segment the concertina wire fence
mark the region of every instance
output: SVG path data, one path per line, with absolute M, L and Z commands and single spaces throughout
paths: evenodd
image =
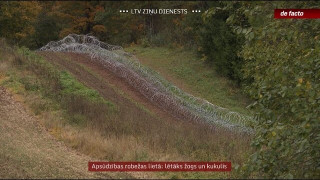
M 211 103 L 206 100 L 193 96 L 181 90 L 162 77 L 155 71 L 140 64 L 138 60 L 130 54 L 124 51 L 122 47 L 108 44 L 100 41 L 95 36 L 70 34 L 61 40 L 55 42 L 51 41 L 46 45 L 40 48 L 39 51 L 67 52 L 71 52 L 87 54 L 91 56 L 91 60 L 99 62 L 106 68 L 114 73 L 114 74 L 123 79 L 154 104 L 179 118 L 196 121 L 202 123 L 206 122 L 212 125 L 212 127 L 233 132 L 238 132 L 248 134 L 254 133 L 254 130 L 247 125 L 253 122 L 253 118 L 249 116 L 240 114 L 218 106 Z

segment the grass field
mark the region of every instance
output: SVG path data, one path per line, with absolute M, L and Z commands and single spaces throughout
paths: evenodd
M 172 49 L 164 47 L 149 47 L 145 48 L 137 45 L 129 46 L 125 50 L 132 53 L 139 59 L 141 63 L 159 72 L 160 74 L 183 90 L 195 96 L 205 99 L 214 104 L 244 114 L 249 115 L 252 113 L 246 108 L 250 102 L 241 92 L 240 89 L 231 81 L 226 78 L 221 76 L 215 72 L 213 67 L 211 67 L 200 59 L 194 52 L 181 49 Z

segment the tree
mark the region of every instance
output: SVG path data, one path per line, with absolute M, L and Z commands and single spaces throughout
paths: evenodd
M 105 36 L 103 40 L 107 41 L 107 42 L 120 45 L 127 44 L 134 42 L 137 42 L 143 33 L 145 28 L 144 20 L 142 15 L 132 15 L 128 13 L 119 13 L 119 2 L 105 2 L 101 5 L 103 6 L 103 11 L 99 11 L 96 15 L 95 20 L 96 24 L 102 24 L 105 28 Z M 142 8 L 146 2 L 121 2 L 121 7 L 123 10 L 127 9 Z
M 64 37 L 69 34 L 73 33 L 78 34 L 87 34 L 93 32 L 93 30 L 98 30 L 96 31 L 100 32 L 104 30 L 100 28 L 92 28 L 96 25 L 94 20 L 95 18 L 96 13 L 103 10 L 101 6 L 99 2 L 79 1 L 81 2 L 55 2 L 55 4 L 52 10 L 52 14 L 58 19 L 58 23 L 61 27 L 61 30 L 59 34 L 60 38 Z
M 30 43 L 32 34 L 35 32 L 34 25 L 41 9 L 41 7 L 38 2 L 33 1 L 28 2 L 26 1 L 24 2 L 0 2 L 0 36 L 7 38 L 11 43 L 22 45 Z
M 204 13 L 203 18 L 203 24 L 201 27 L 199 32 L 200 36 L 199 52 L 207 62 L 214 64 L 215 69 L 222 75 L 227 76 L 232 79 L 236 80 L 240 83 L 241 79 L 241 75 L 240 70 L 243 63 L 243 59 L 237 55 L 240 50 L 243 43 L 243 36 L 237 35 L 232 30 L 230 26 L 226 22 L 227 17 L 228 19 L 230 12 L 226 9 L 219 8 L 219 4 L 215 4 L 215 8 L 211 9 L 210 13 Z
M 32 38 L 35 43 L 34 44 L 35 48 L 38 48 L 43 46 L 49 42 L 54 41 L 59 39 L 59 33 L 61 29 L 59 26 L 57 18 L 53 15 L 52 10 L 54 3 L 55 2 L 47 2 L 43 3 L 43 1 L 40 5 L 42 6 L 42 9 L 37 18 L 36 22 L 34 26 L 35 30 L 35 32 L 32 37 Z

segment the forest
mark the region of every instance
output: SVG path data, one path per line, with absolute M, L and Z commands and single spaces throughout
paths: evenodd
M 135 45 L 145 48 L 151 48 L 165 47 L 171 49 L 181 49 L 185 52 L 193 52 L 198 58 L 200 63 L 208 67 L 233 83 L 249 99 L 250 104 L 247 108 L 254 113 L 254 123 L 249 125 L 255 130 L 250 146 L 254 149 L 243 163 L 233 167 L 239 177 L 246 178 L 250 177 L 275 178 L 320 178 L 320 40 L 320 19 L 274 19 L 274 9 L 308 9 L 319 8 L 320 3 L 316 1 L 302 1 L 297 2 L 283 1 L 260 1 L 256 2 L 242 1 L 125 1 L 119 2 L 115 1 L 1 1 L 0 6 L 0 36 L 9 44 L 15 47 L 23 47 L 33 50 L 37 50 L 51 41 L 57 41 L 70 34 L 93 35 L 101 41 L 126 48 Z M 135 9 L 147 8 L 152 9 L 188 9 L 188 14 L 168 15 L 157 14 L 151 15 L 119 13 L 119 9 Z M 199 9 L 202 13 L 190 13 L 190 9 Z

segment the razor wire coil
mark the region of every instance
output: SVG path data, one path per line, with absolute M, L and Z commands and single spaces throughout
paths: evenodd
M 207 122 L 214 125 L 215 127 L 225 129 L 234 132 L 243 132 L 251 135 L 254 131 L 248 124 L 253 122 L 253 118 L 227 109 L 213 104 L 203 99 L 194 96 L 183 91 L 165 79 L 158 73 L 140 64 L 138 59 L 124 51 L 122 47 L 108 44 L 100 41 L 95 36 L 70 34 L 61 40 L 57 41 L 52 41 L 38 50 L 41 51 L 66 52 L 72 52 L 86 54 L 90 56 L 92 61 L 98 62 L 119 77 L 123 79 L 149 100 L 159 107 L 162 108 L 171 113 L 176 117 L 200 122 Z

